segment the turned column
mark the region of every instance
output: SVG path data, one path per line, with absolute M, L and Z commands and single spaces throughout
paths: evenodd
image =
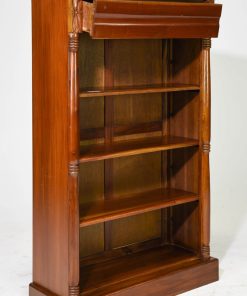
M 69 296 L 79 296 L 79 268 L 80 270 L 79 261 L 79 140 L 79 101 L 78 78 L 78 60 L 79 38 L 78 33 L 70 33 L 69 36 L 69 98 L 68 102 L 69 118 L 68 136 L 69 146 L 69 165 L 68 170 L 69 174 L 68 195 L 69 225 L 69 235 L 68 233 L 69 241 Z
M 202 39 L 201 64 L 201 85 L 200 108 L 200 154 L 201 164 L 200 187 L 200 199 L 201 221 L 201 255 L 203 259 L 208 259 L 210 256 L 210 170 L 209 163 L 210 141 L 210 126 L 211 104 L 211 98 L 210 61 L 210 57 L 211 39 Z

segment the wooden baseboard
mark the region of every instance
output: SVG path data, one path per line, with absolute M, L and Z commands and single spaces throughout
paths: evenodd
M 35 284 L 36 283 L 31 283 L 29 286 L 29 296 L 60 296 L 56 294 L 55 294 L 44 288 L 39 285 Z
M 152 295 L 159 296 L 174 296 L 205 285 L 209 284 L 213 282 L 218 281 L 219 277 L 219 271 L 218 260 L 214 258 L 210 258 L 208 261 L 204 262 L 202 261 L 196 265 L 192 267 L 181 269 L 175 272 L 166 275 L 137 285 L 114 293 L 106 294 L 109 296 L 124 296 L 137 295 L 148 296 Z
M 218 266 L 218 260 L 214 258 L 210 258 L 210 260 L 206 261 L 201 261 L 197 264 L 191 267 L 187 267 L 158 278 L 145 282 L 139 284 L 119 291 L 111 292 L 104 295 L 124 296 L 137 295 L 148 296 L 152 295 L 161 296 L 165 295 L 168 296 L 172 296 L 177 295 L 182 293 L 216 281 L 219 279 Z M 29 296 L 59 296 L 36 284 L 32 283 L 29 290 Z

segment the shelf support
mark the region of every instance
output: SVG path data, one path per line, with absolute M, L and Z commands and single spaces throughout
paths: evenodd
M 79 98 L 78 75 L 78 60 L 79 38 L 78 33 L 70 33 L 69 36 L 69 99 L 68 103 L 69 117 L 68 138 L 69 144 L 69 159 L 68 172 L 69 176 L 68 193 L 68 208 L 69 224 L 68 228 L 69 248 L 69 296 L 79 296 L 79 276 L 80 271 L 79 260 L 79 188 Z
M 201 64 L 201 88 L 200 111 L 200 115 L 201 120 L 200 125 L 200 156 L 201 164 L 200 187 L 200 195 L 201 229 L 201 254 L 202 258 L 206 260 L 210 257 L 210 173 L 209 164 L 210 142 L 210 128 L 211 106 L 211 89 L 210 66 L 210 57 L 211 39 L 202 39 Z

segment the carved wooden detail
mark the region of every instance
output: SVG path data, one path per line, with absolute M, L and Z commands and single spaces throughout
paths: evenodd
M 70 33 L 69 36 L 69 51 L 72 52 L 78 52 L 79 46 L 79 37 L 77 33 Z
M 211 38 L 205 38 L 203 39 L 202 40 L 202 46 L 204 49 L 208 49 L 206 48 L 210 49 L 212 45 Z
M 210 55 L 211 39 L 202 39 L 201 64 L 201 95 L 200 106 L 201 120 L 200 124 L 201 128 L 200 135 L 201 157 L 201 168 L 200 193 L 201 201 L 200 199 L 201 219 L 201 254 L 204 259 L 206 259 L 210 257 L 210 193 L 210 172 L 209 163 L 210 141 L 210 127 L 211 105 L 211 89 L 210 66 Z
M 202 246 L 201 249 L 201 254 L 203 259 L 207 259 L 210 258 L 210 246 Z
M 73 5 L 72 18 L 73 18 L 72 22 L 73 32 L 76 33 L 80 32 L 82 27 L 83 17 L 83 1 L 79 0 L 73 0 Z
M 79 173 L 79 162 L 75 162 L 77 163 L 70 163 L 69 166 L 69 175 L 72 176 L 77 177 Z
M 208 144 L 203 143 L 205 144 L 202 144 L 202 151 L 205 153 L 210 153 L 211 149 L 211 145 L 207 143 Z
M 79 296 L 80 292 L 80 290 L 79 286 L 70 286 L 69 289 L 69 296 Z
M 69 162 L 68 167 L 69 178 L 68 183 L 68 213 L 69 225 L 68 229 L 69 249 L 69 287 L 70 285 L 69 295 L 78 296 L 79 294 L 78 290 L 79 284 L 80 269 L 79 262 L 79 160 L 79 106 L 78 73 L 78 59 L 79 37 L 78 33 L 69 33 L 69 67 L 68 71 L 69 75 L 69 88 L 68 111 L 69 120 L 68 129 L 68 143 L 69 153 L 68 158 Z
M 74 33 L 79 33 L 85 31 L 85 32 L 89 32 L 92 22 L 92 4 L 88 2 L 80 0 L 73 0 L 72 17 L 72 28 Z

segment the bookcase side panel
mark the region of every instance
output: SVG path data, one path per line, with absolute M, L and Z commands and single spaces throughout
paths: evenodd
M 56 1 L 52 0 L 32 0 L 33 54 L 33 280 L 34 284 L 42 287 L 57 295 L 68 296 L 68 188 L 68 140 L 67 136 L 68 124 L 68 21 L 67 17 L 68 7 L 68 2 L 60 0 Z M 29 295 L 33 295 L 31 287 Z
M 171 106 L 170 128 L 172 135 L 187 137 L 199 140 L 199 131 L 200 93 L 196 91 L 184 92 L 173 94 Z M 188 39 L 173 40 L 173 72 L 172 78 L 173 82 L 200 85 L 200 58 L 201 44 L 200 40 Z M 200 173 L 199 152 L 197 147 L 193 147 L 186 149 L 175 150 L 171 154 L 172 169 L 171 184 L 173 188 L 181 189 L 190 192 L 199 193 Z M 200 218 L 200 214 L 198 202 L 188 205 L 181 205 L 173 208 L 173 217 L 172 234 L 174 243 L 176 243 L 199 253 L 200 230 L 199 226 Z

